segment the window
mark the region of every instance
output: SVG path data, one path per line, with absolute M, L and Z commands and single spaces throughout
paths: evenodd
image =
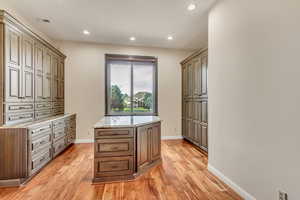
M 153 57 L 139 56 L 135 56 L 115 55 L 107 54 L 106 57 L 106 115 L 157 115 L 157 59 Z

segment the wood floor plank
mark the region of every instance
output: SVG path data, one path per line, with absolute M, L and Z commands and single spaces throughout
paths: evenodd
M 188 142 L 181 140 L 167 140 L 162 142 L 162 164 L 149 171 L 142 176 L 133 181 L 112 183 L 108 184 L 91 184 L 93 172 L 93 144 L 77 144 L 72 146 L 50 163 L 36 176 L 24 186 L 17 188 L 0 188 L 0 200 L 243 200 L 234 191 L 207 170 L 207 155 L 195 148 Z

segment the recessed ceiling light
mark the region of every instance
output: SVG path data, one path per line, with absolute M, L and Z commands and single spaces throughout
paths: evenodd
M 196 7 L 197 6 L 193 3 L 192 3 L 188 5 L 187 9 L 191 11 L 195 9 Z
M 84 30 L 83 33 L 83 34 L 88 35 L 90 35 L 90 32 L 88 30 Z
M 166 38 L 169 40 L 173 40 L 173 35 L 172 37 L 171 35 Z
M 135 37 L 131 37 L 129 38 L 131 41 L 135 41 L 137 39 Z

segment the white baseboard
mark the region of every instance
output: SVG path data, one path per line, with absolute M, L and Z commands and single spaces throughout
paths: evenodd
M 94 140 L 92 139 L 76 139 L 75 142 L 76 144 L 81 143 L 94 143 Z
M 183 137 L 181 136 L 162 136 L 161 139 L 164 140 L 170 140 L 183 139 Z
M 213 165 L 208 164 L 208 171 L 209 171 L 216 176 L 230 187 L 242 197 L 246 200 L 256 200 L 256 198 L 251 195 L 242 188 L 235 183 L 223 174 L 218 170 L 212 166 Z

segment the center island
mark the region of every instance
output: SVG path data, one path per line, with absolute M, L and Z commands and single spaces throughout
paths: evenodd
M 93 183 L 106 182 L 110 182 L 132 180 L 145 172 L 149 169 L 161 163 L 161 121 L 159 117 L 155 116 L 106 116 L 94 125 L 94 176 Z

